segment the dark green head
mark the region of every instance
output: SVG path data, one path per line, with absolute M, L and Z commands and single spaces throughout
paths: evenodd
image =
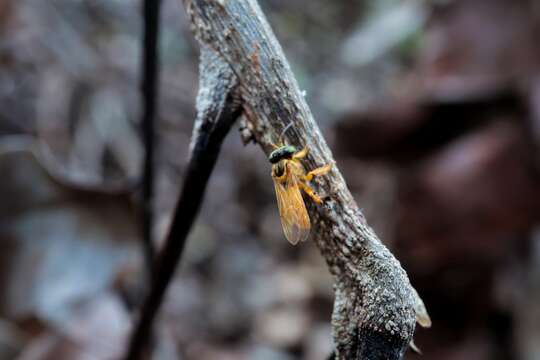
M 270 163 L 274 164 L 277 163 L 283 159 L 291 159 L 293 155 L 297 152 L 296 148 L 293 146 L 289 145 L 287 146 L 283 146 L 275 150 L 270 153 L 269 158 Z

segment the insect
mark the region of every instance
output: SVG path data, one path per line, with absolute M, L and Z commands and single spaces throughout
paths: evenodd
M 296 147 L 289 145 L 273 146 L 276 148 L 269 154 L 269 160 L 272 165 L 272 169 L 271 173 L 274 183 L 277 199 L 280 217 L 285 236 L 290 243 L 294 245 L 301 241 L 306 240 L 309 234 L 311 225 L 309 217 L 302 196 L 301 191 L 305 192 L 315 203 L 319 204 L 323 201 L 307 183 L 314 177 L 326 174 L 331 169 L 332 165 L 331 163 L 313 170 L 306 173 L 304 168 L 300 160 L 306 156 L 308 152 L 307 148 L 298 151 Z M 283 133 L 288 129 L 289 125 L 284 129 Z

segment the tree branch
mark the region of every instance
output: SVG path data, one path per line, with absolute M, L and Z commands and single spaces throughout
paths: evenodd
M 145 300 L 139 320 L 131 337 L 125 360 L 138 360 L 146 345 L 157 312 L 161 304 L 167 287 L 174 273 L 176 267 L 181 257 L 186 239 L 202 202 L 206 186 L 218 156 L 222 142 L 236 118 L 240 115 L 241 111 L 239 104 L 235 99 L 237 81 L 229 66 L 225 63 L 211 50 L 202 48 L 201 52 L 200 65 L 200 87 L 197 102 L 197 117 L 194 127 L 191 146 L 191 154 L 182 190 L 181 190 L 165 245 L 157 260 L 155 274 L 150 294 Z
M 336 344 L 335 359 L 401 359 L 412 338 L 416 319 L 421 325 L 430 326 L 430 321 L 422 302 L 399 263 L 370 228 L 348 189 L 336 165 L 329 174 L 318 178 L 314 182 L 319 193 L 328 195 L 324 205 L 316 206 L 307 201 L 313 225 L 312 237 L 326 261 L 330 272 L 334 275 L 336 296 L 332 321 L 334 340 Z M 192 29 L 201 46 L 213 49 L 225 63 L 229 65 L 239 81 L 242 105 L 247 119 L 247 127 L 267 155 L 272 149 L 271 143 L 278 141 L 280 131 L 289 123 L 293 123 L 292 127 L 285 135 L 286 142 L 301 147 L 306 146 L 311 150 L 305 162 L 308 170 L 335 161 L 301 93 L 281 48 L 256 1 L 252 0 L 183 0 L 191 21 Z
M 159 59 L 158 54 L 159 30 L 159 17 L 161 4 L 161 0 L 144 0 L 143 13 L 144 25 L 144 29 L 142 49 L 143 53 L 141 86 L 144 107 L 141 121 L 145 152 L 143 167 L 141 200 L 142 240 L 145 260 L 147 267 L 149 280 L 152 276 L 153 264 L 155 253 L 154 245 L 152 239 L 152 231 L 154 219 L 153 213 L 154 161 L 154 151 L 156 103 L 158 96 Z

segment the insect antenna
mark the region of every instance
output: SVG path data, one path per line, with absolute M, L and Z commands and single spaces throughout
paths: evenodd
M 279 140 L 282 145 L 284 145 L 284 138 L 283 138 L 287 130 L 292 127 L 293 123 L 291 122 L 286 126 L 284 127 L 280 135 Z

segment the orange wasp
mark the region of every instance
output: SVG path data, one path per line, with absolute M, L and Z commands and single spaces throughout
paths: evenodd
M 306 156 L 308 152 L 307 148 L 297 151 L 296 147 L 289 145 L 283 145 L 279 146 L 273 145 L 276 149 L 270 153 L 269 160 L 272 165 L 272 169 L 271 174 L 274 182 L 278 205 L 281 221 L 285 236 L 290 243 L 294 245 L 301 241 L 306 240 L 310 232 L 310 220 L 302 197 L 301 190 L 305 192 L 315 203 L 321 204 L 322 200 L 308 184 L 313 177 L 326 174 L 331 168 L 333 164 L 328 164 L 322 167 L 312 170 L 306 174 L 305 170 L 300 160 Z M 293 124 L 289 124 L 283 131 L 282 136 L 283 134 Z

